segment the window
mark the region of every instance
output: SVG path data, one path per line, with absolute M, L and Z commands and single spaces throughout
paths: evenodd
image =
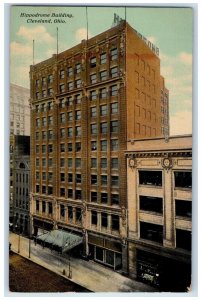
M 45 167 L 46 165 L 46 158 L 42 158 L 42 166 Z
M 63 188 L 60 188 L 60 196 L 63 197 L 65 196 L 65 188 L 61 187 Z
M 48 166 L 51 167 L 52 167 L 53 161 L 53 159 L 52 158 L 48 158 Z
M 36 210 L 38 213 L 39 209 L 39 200 L 36 200 Z
M 38 140 L 40 136 L 40 133 L 38 132 L 36 132 L 36 140 Z
M 74 128 L 70 127 L 68 128 L 67 129 L 67 136 L 69 137 L 73 137 L 73 129 Z
M 175 200 L 175 208 L 176 216 L 179 217 L 184 217 L 191 218 L 192 214 L 192 203 L 191 201 L 179 200 Z
M 46 97 L 46 90 L 42 90 L 42 96 L 43 98 Z
M 91 141 L 91 151 L 96 151 L 97 149 L 97 141 Z
M 68 142 L 67 147 L 68 152 L 72 152 L 73 149 L 72 144 L 73 143 L 69 143 Z
M 60 109 L 61 108 L 65 108 L 65 99 L 63 98 L 58 101 L 60 101 L 59 104 Z
M 48 172 L 48 180 L 51 181 L 52 181 L 53 177 L 53 173 L 52 172 Z
M 39 87 L 40 85 L 40 80 L 38 78 L 36 81 L 36 87 Z
M 75 177 L 76 183 L 81 183 L 81 174 L 76 174 L 76 179 Z
M 72 158 L 68 158 L 67 163 L 68 163 L 68 167 L 71 168 L 72 168 L 72 162 L 73 162 Z
M 106 213 L 101 213 L 101 226 L 104 227 L 108 227 L 108 217 Z
M 192 238 L 191 231 L 182 230 L 180 229 L 176 229 L 176 247 L 179 248 L 184 249 L 190 251 L 191 251 L 191 242 Z
M 68 189 L 68 198 L 73 198 L 73 190 L 72 189 Z
M 65 173 L 60 173 L 60 180 L 61 182 L 65 182 Z
M 100 106 L 100 115 L 103 116 L 107 115 L 107 105 L 104 105 Z
M 100 145 L 101 151 L 107 151 L 107 140 L 101 140 Z
M 46 194 L 46 186 L 42 185 L 42 194 Z
M 36 193 L 40 193 L 40 186 L 38 184 L 35 186 L 36 192 Z
M 72 173 L 68 173 L 68 182 L 72 183 L 73 181 L 73 174 Z
M 100 80 L 102 81 L 107 80 L 107 71 L 105 70 L 103 71 L 101 71 L 100 74 Z
M 81 150 L 81 142 L 76 142 L 75 146 L 76 152 L 80 152 Z
M 101 248 L 96 246 L 96 250 L 95 254 L 96 256 L 96 260 L 103 262 L 104 260 L 104 250 Z
M 119 224 L 120 226 L 119 221 L 119 216 L 117 215 L 111 215 L 111 222 L 112 230 L 119 231 Z
M 90 67 L 92 68 L 96 67 L 96 57 L 92 57 L 90 60 Z
M 36 176 L 36 180 L 39 180 L 40 179 L 40 173 L 39 172 L 36 172 L 36 175 L 35 176 Z M 16 174 L 17 176 L 18 174 Z M 17 178 L 16 178 L 17 179 Z M 17 180 L 16 181 L 17 181 Z
M 48 204 L 48 213 L 51 215 L 53 212 L 52 203 L 50 201 Z
M 48 116 L 48 125 L 52 125 L 53 123 L 53 117 L 52 116 Z
M 106 186 L 107 184 L 107 175 L 101 175 L 101 184 L 102 186 Z
M 117 85 L 113 85 L 112 87 L 111 85 L 111 96 L 115 96 L 118 95 L 118 89 Z
M 53 146 L 54 145 L 50 144 L 48 146 L 48 153 L 52 153 L 53 151 Z
M 144 222 L 140 222 L 140 238 L 141 238 L 157 242 L 162 244 L 163 242 L 163 226 L 149 223 Z
M 36 99 L 40 99 L 40 93 L 38 92 L 36 92 Z
M 107 122 L 103 123 L 100 124 L 100 129 L 101 133 L 107 133 Z
M 60 217 L 63 217 L 61 218 L 65 217 L 65 207 L 62 203 L 60 206 Z
M 81 222 L 82 217 L 81 208 L 76 208 L 76 220 L 77 222 Z
M 65 144 L 63 143 L 61 144 L 60 145 L 60 152 L 65 152 Z
M 100 64 L 105 64 L 107 60 L 107 58 L 106 53 L 102 53 L 100 56 Z
M 114 205 L 119 205 L 119 194 L 111 194 L 111 204 Z
M 97 158 L 91 158 L 91 168 L 96 168 L 97 166 Z
M 91 134 L 97 134 L 97 124 L 91 124 Z
M 118 75 L 118 67 L 113 67 L 112 69 L 111 67 L 110 73 L 112 78 L 119 76 Z
M 117 103 L 112 103 L 111 106 L 111 114 L 117 114 L 118 112 L 118 103 L 116 102 Z
M 76 126 L 75 130 L 76 128 L 76 137 L 82 136 L 81 135 L 81 127 L 80 126 Z
M 51 74 L 49 75 L 48 76 L 48 83 L 52 83 L 53 81 L 53 75 Z
M 76 94 L 75 97 L 76 104 L 80 104 L 81 102 L 81 94 Z
M 75 116 L 76 120 L 80 120 L 81 118 L 81 112 L 82 111 L 78 110 L 75 112 Z
M 76 74 L 79 74 L 81 71 L 81 64 L 79 63 L 77 64 L 76 64 L 75 68 Z
M 97 202 L 97 192 L 91 192 L 91 202 Z
M 65 71 L 64 70 L 60 70 L 60 79 L 66 78 L 65 77 Z
M 96 100 L 97 94 L 96 95 L 96 90 L 92 90 L 94 91 L 90 91 L 90 99 L 92 100 Z
M 101 163 L 100 164 L 101 168 L 107 168 L 107 158 L 101 158 Z
M 65 114 L 63 113 L 61 114 L 60 115 L 60 123 L 63 123 L 61 124 L 65 123 Z
M 111 185 L 114 186 L 118 186 L 119 184 L 119 180 L 118 176 L 111 176 Z
M 35 112 L 38 113 L 39 111 L 39 105 L 36 105 L 35 108 Z
M 107 92 L 106 88 L 102 88 L 101 90 L 100 88 L 100 98 L 102 99 L 106 99 L 107 97 Z
M 116 48 L 112 49 L 110 52 L 111 56 L 111 60 L 114 60 L 118 58 L 118 49 Z
M 47 105 L 47 110 L 52 110 L 53 108 L 53 102 L 48 102 Z
M 159 213 L 162 214 L 163 212 L 163 199 L 158 197 L 142 196 L 139 197 L 140 205 L 140 210 L 148 211 L 153 212 Z
M 48 88 L 48 94 L 47 92 L 48 96 L 52 96 L 53 94 L 53 88 Z
M 52 130 L 48 130 L 48 138 L 51 139 L 53 138 L 53 131 Z
M 97 175 L 91 175 L 91 183 L 92 185 L 97 184 Z
M 73 112 L 71 111 L 69 112 L 67 112 L 67 119 L 68 121 L 72 121 L 73 119 Z
M 178 172 L 174 172 L 175 180 L 175 187 L 178 188 L 192 188 L 192 172 L 180 171 Z
M 42 180 L 46 180 L 46 173 L 44 172 L 42 172 Z
M 69 206 L 68 207 L 68 219 L 73 219 L 73 208 Z
M 40 119 L 38 117 L 36 120 L 36 127 L 40 127 Z
M 74 87 L 73 82 L 68 82 L 68 88 L 69 92 L 71 89 L 72 91 Z
M 46 202 L 44 201 L 42 201 L 42 213 L 45 213 L 46 211 Z
M 65 136 L 65 128 L 60 128 L 60 138 L 64 138 Z
M 108 201 L 108 194 L 106 193 L 101 193 L 101 203 L 107 203 Z
M 118 121 L 111 121 L 111 127 L 110 130 L 111 128 L 111 133 L 118 133 Z
M 75 193 L 75 199 L 81 200 L 82 198 L 82 191 L 80 190 L 76 190 Z
M 75 162 L 76 168 L 81 168 L 81 158 L 76 158 Z
M 66 85 L 62 84 L 60 86 L 60 93 L 63 93 L 65 90 L 65 86 Z
M 65 166 L 65 159 L 64 158 L 60 158 L 60 166 L 61 168 Z M 61 151 L 61 150 L 60 149 L 60 151 Z
M 91 76 L 90 74 L 90 82 L 91 84 L 95 84 L 97 81 L 97 79 L 96 74 L 92 74 Z
M 73 75 L 73 68 L 72 67 L 68 67 L 67 70 L 67 76 L 69 77 Z
M 39 153 L 40 148 L 39 145 L 36 145 L 36 151 L 35 149 L 36 153 Z
M 118 169 L 118 158 L 111 158 L 111 168 L 114 169 Z
M 97 111 L 96 107 L 91 107 L 90 109 L 90 113 L 91 117 L 96 117 L 97 115 Z
M 67 97 L 67 106 L 71 106 L 73 104 L 73 100 L 71 95 L 70 97 Z
M 162 172 L 160 171 L 139 171 L 139 184 L 148 185 L 162 186 Z
M 76 80 L 76 88 L 80 88 L 82 85 L 81 79 L 77 79 L 79 80 Z
M 113 151 L 117 151 L 119 148 L 119 141 L 117 139 L 113 139 L 112 141 L 111 139 L 111 150 Z
M 53 187 L 52 186 L 48 186 L 48 195 L 52 195 L 53 193 Z
M 98 220 L 97 216 L 97 212 L 95 211 L 91 211 L 91 224 L 93 225 L 97 225 L 97 220 Z

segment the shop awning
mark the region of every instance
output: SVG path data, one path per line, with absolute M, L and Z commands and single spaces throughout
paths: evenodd
M 83 242 L 83 238 L 82 237 L 75 234 L 71 233 L 61 230 L 54 230 L 50 231 L 38 236 L 35 241 L 39 241 L 44 242 L 44 243 L 54 247 L 54 246 L 61 249 L 62 252 L 66 252 L 70 250 Z

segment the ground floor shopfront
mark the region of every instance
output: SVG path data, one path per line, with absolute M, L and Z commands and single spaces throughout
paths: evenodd
M 129 257 L 129 276 L 135 279 L 159 288 L 162 291 L 169 292 L 186 292 L 191 284 L 191 259 L 189 255 L 180 254 L 176 255 L 173 252 L 173 255 L 162 250 L 154 251 L 153 248 L 149 249 L 149 247 L 140 247 L 130 244 Z

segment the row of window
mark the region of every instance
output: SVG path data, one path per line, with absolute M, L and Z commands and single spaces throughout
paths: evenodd
M 109 122 L 111 123 L 105 122 L 100 123 L 99 130 L 101 134 L 107 134 L 108 132 L 113 133 L 118 133 L 119 131 L 119 124 L 118 120 L 115 120 L 111 121 Z M 98 124 L 94 123 L 92 124 L 90 124 L 90 131 L 92 135 L 98 134 Z
M 141 196 L 143 195 L 139 196 L 139 206 L 140 210 L 151 212 L 153 212 L 163 214 L 163 199 L 159 197 Z M 186 217 L 191 218 L 192 212 L 192 203 L 191 201 L 181 200 L 177 200 L 176 198 L 175 203 L 175 212 L 177 217 Z
M 28 210 L 28 201 L 22 201 L 21 196 L 18 200 L 18 198 L 15 199 L 15 207 L 18 208 L 26 210 Z
M 29 196 L 29 192 L 28 188 L 20 187 L 16 187 L 16 198 L 18 195 L 22 196 L 20 195 L 25 196 Z
M 140 222 L 140 238 L 156 242 L 162 244 L 163 244 L 163 226 L 161 225 L 153 224 L 145 222 Z M 184 249 L 190 251 L 191 249 L 191 231 L 176 229 L 176 248 L 179 248 Z
M 29 175 L 28 174 L 20 173 L 16 173 L 16 182 L 19 182 L 28 183 L 29 179 Z
M 49 111 L 53 109 L 53 102 L 47 102 L 47 104 L 45 103 L 43 103 L 39 105 L 40 104 L 35 105 L 35 111 L 36 113 L 41 112 Z
M 119 231 L 120 229 L 120 219 L 118 215 L 109 214 L 102 212 L 100 213 L 101 217 L 101 227 L 104 227 L 110 229 L 114 231 Z M 97 226 L 98 226 L 98 214 L 100 214 L 96 211 L 91 211 L 91 224 Z M 109 226 L 111 223 L 111 228 L 109 228 Z M 110 218 L 111 220 L 108 219 Z
M 139 184 L 146 185 L 162 186 L 162 171 L 139 171 Z M 175 171 L 174 174 L 175 183 L 175 187 L 179 187 L 190 188 L 192 187 L 192 172 L 188 171 Z

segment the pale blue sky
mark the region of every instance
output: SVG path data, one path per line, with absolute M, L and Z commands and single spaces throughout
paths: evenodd
M 192 89 L 192 10 L 189 8 L 154 8 L 127 7 L 127 22 L 134 28 L 146 37 L 150 39 L 160 50 L 161 66 L 161 74 L 166 78 L 166 85 L 170 91 L 170 112 L 171 134 L 176 134 L 191 133 Z M 10 38 L 11 48 L 10 56 L 11 62 L 10 74 L 11 82 L 27 87 L 29 87 L 29 65 L 32 64 L 32 40 L 35 39 L 35 61 L 38 62 L 52 56 L 56 51 L 56 29 L 58 26 L 59 36 L 59 52 L 76 45 L 81 39 L 86 38 L 86 7 L 64 7 L 14 6 L 11 12 L 11 34 Z M 125 16 L 125 7 L 88 7 L 88 13 L 89 35 L 94 36 L 110 28 L 112 24 L 114 12 L 124 19 Z M 22 12 L 29 13 L 63 13 L 72 14 L 74 18 L 63 18 L 67 23 L 55 23 L 52 17 L 52 24 L 27 24 L 27 18 L 19 17 Z

